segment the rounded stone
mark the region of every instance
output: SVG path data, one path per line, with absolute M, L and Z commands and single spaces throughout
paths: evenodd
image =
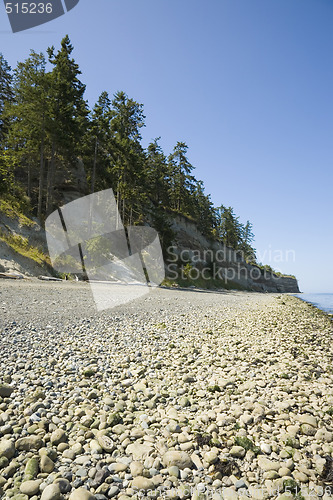
M 37 495 L 39 493 L 39 489 L 40 485 L 43 481 L 38 479 L 36 480 L 32 480 L 24 481 L 20 486 L 20 492 L 29 496 Z
M 112 453 L 112 452 L 115 448 L 114 443 L 112 439 L 106 435 L 99 435 L 97 439 L 98 439 L 98 442 L 101 448 L 108 453 Z
M 55 465 L 53 461 L 46 455 L 42 455 L 40 462 L 40 468 L 41 472 L 46 473 L 51 473 L 54 469 Z
M 57 446 L 61 443 L 63 443 L 67 441 L 67 437 L 65 431 L 62 429 L 57 429 L 53 431 L 51 435 L 50 441 L 52 445 Z
M 179 468 L 176 466 L 171 466 L 168 468 L 168 472 L 170 476 L 173 476 L 177 478 L 179 477 Z
M 262 443 L 260 446 L 261 451 L 266 454 L 270 454 L 272 453 L 272 449 L 271 446 L 267 443 Z
M 41 498 L 41 500 L 60 500 L 61 495 L 61 491 L 59 485 L 57 484 L 51 484 L 47 486 L 46 487 L 43 491 Z
M 10 397 L 13 391 L 14 391 L 13 387 L 12 387 L 7 384 L 2 384 L 1 382 L 0 387 L 0 397 L 5 398 L 6 398 Z
M 165 467 L 176 466 L 180 469 L 191 468 L 192 464 L 192 461 L 190 457 L 186 452 L 180 451 L 167 451 L 162 458 L 163 464 Z
M 238 458 L 242 458 L 245 456 L 246 452 L 246 450 L 241 446 L 233 446 L 230 451 L 230 455 L 233 457 Z
M 13 442 L 9 440 L 5 439 L 2 439 L 0 442 L 0 457 L 5 457 L 9 459 L 13 458 L 15 454 L 15 446 Z
M 143 465 L 141 462 L 137 461 L 133 461 L 130 465 L 130 470 L 133 477 L 137 476 L 141 476 L 143 472 Z
M 301 425 L 301 432 L 303 435 L 310 436 L 314 436 L 316 433 L 317 432 L 315 427 L 309 424 L 305 423 Z
M 38 450 L 44 446 L 44 443 L 40 437 L 36 435 L 31 435 L 31 436 L 18 439 L 15 444 L 16 449 L 20 451 L 27 451 L 34 450 L 32 449 Z
M 132 481 L 132 488 L 136 489 L 137 490 L 142 490 L 144 491 L 153 489 L 155 486 L 153 480 L 147 478 L 142 476 L 136 476 Z
M 69 498 L 69 500 L 95 500 L 95 496 L 90 492 L 84 488 L 82 488 L 80 487 L 72 492 Z

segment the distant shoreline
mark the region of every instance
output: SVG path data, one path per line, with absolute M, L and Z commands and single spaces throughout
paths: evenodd
M 294 296 L 328 315 L 329 317 L 333 317 L 333 293 L 301 293 L 299 294 L 291 294 Z

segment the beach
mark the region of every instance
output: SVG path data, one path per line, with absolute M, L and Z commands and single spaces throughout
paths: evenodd
M 72 282 L 4 281 L 0 282 L 1 365 L 0 400 L 0 496 L 5 499 L 24 500 L 90 500 L 151 498 L 234 499 L 245 497 L 258 499 L 319 498 L 329 499 L 333 475 L 333 332 L 331 319 L 321 311 L 291 295 L 227 291 L 215 292 L 158 288 L 141 298 L 106 311 L 96 312 L 89 284 Z

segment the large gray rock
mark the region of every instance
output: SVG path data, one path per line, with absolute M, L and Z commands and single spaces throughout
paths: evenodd
M 133 460 L 138 461 L 143 460 L 149 456 L 153 451 L 153 447 L 149 444 L 146 444 L 135 443 L 128 445 L 126 449 L 126 453 L 130 455 L 133 455 Z
M 302 415 L 298 415 L 298 419 L 301 424 L 307 424 L 311 426 L 316 428 L 318 426 L 317 419 L 317 418 L 312 415 L 308 414 L 300 414 Z
M 54 446 L 58 446 L 59 444 L 67 441 L 67 436 L 64 430 L 62 429 L 57 429 L 53 431 L 51 435 L 50 441 Z
M 258 464 L 261 469 L 265 471 L 278 471 L 281 467 L 281 466 L 280 462 L 271 460 L 263 456 L 259 456 L 258 460 Z
M 233 457 L 238 458 L 242 458 L 245 456 L 246 452 L 246 450 L 241 446 L 233 446 L 230 451 L 230 455 Z
M 46 455 L 42 455 L 40 462 L 40 469 L 42 473 L 51 473 L 54 469 L 55 465 L 53 461 Z
M 132 481 L 132 488 L 136 489 L 137 490 L 141 490 L 145 491 L 148 490 L 155 489 L 155 487 L 154 483 L 151 479 L 141 476 L 136 476 Z
M 7 384 L 0 383 L 0 397 L 6 398 L 11 396 L 11 395 L 14 390 L 14 388 L 13 388 Z
M 11 459 L 15 454 L 15 446 L 13 442 L 9 440 L 5 439 L 2 439 L 0 442 L 0 457 L 5 457 L 9 459 Z
M 51 484 L 47 486 L 46 487 L 43 492 L 41 498 L 41 500 L 60 500 L 61 496 L 61 492 L 60 488 L 58 484 Z
M 21 438 L 16 441 L 15 446 L 17 450 L 22 451 L 38 450 L 44 446 L 44 442 L 43 441 L 40 437 L 35 435 L 32 435 L 27 437 Z
M 33 496 L 38 494 L 39 492 L 39 488 L 42 481 L 43 480 L 38 479 L 36 480 L 32 480 L 24 481 L 20 486 L 20 492 L 29 496 Z
M 189 468 L 191 468 L 193 464 L 191 459 L 189 455 L 185 452 L 181 451 L 172 451 L 172 450 L 165 453 L 162 460 L 165 467 L 176 466 L 180 469 Z
M 83 488 L 78 488 L 72 492 L 69 498 L 69 500 L 95 500 L 95 496 L 90 492 L 87 490 Z
M 97 437 L 98 443 L 103 450 L 108 453 L 112 453 L 112 452 L 115 448 L 115 446 L 113 441 L 109 436 L 105 435 L 100 435 Z

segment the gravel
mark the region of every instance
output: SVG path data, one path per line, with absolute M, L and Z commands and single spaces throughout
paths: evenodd
M 21 282 L 0 282 L 0 300 L 2 341 L 0 375 L 0 497 L 7 500 L 89 500 L 153 498 L 194 499 L 285 498 L 333 498 L 330 492 L 333 479 L 333 347 L 331 318 L 293 296 L 236 292 L 213 292 L 158 289 L 143 298 L 102 313 L 95 313 L 89 285 L 84 283 L 46 283 L 32 280 Z

